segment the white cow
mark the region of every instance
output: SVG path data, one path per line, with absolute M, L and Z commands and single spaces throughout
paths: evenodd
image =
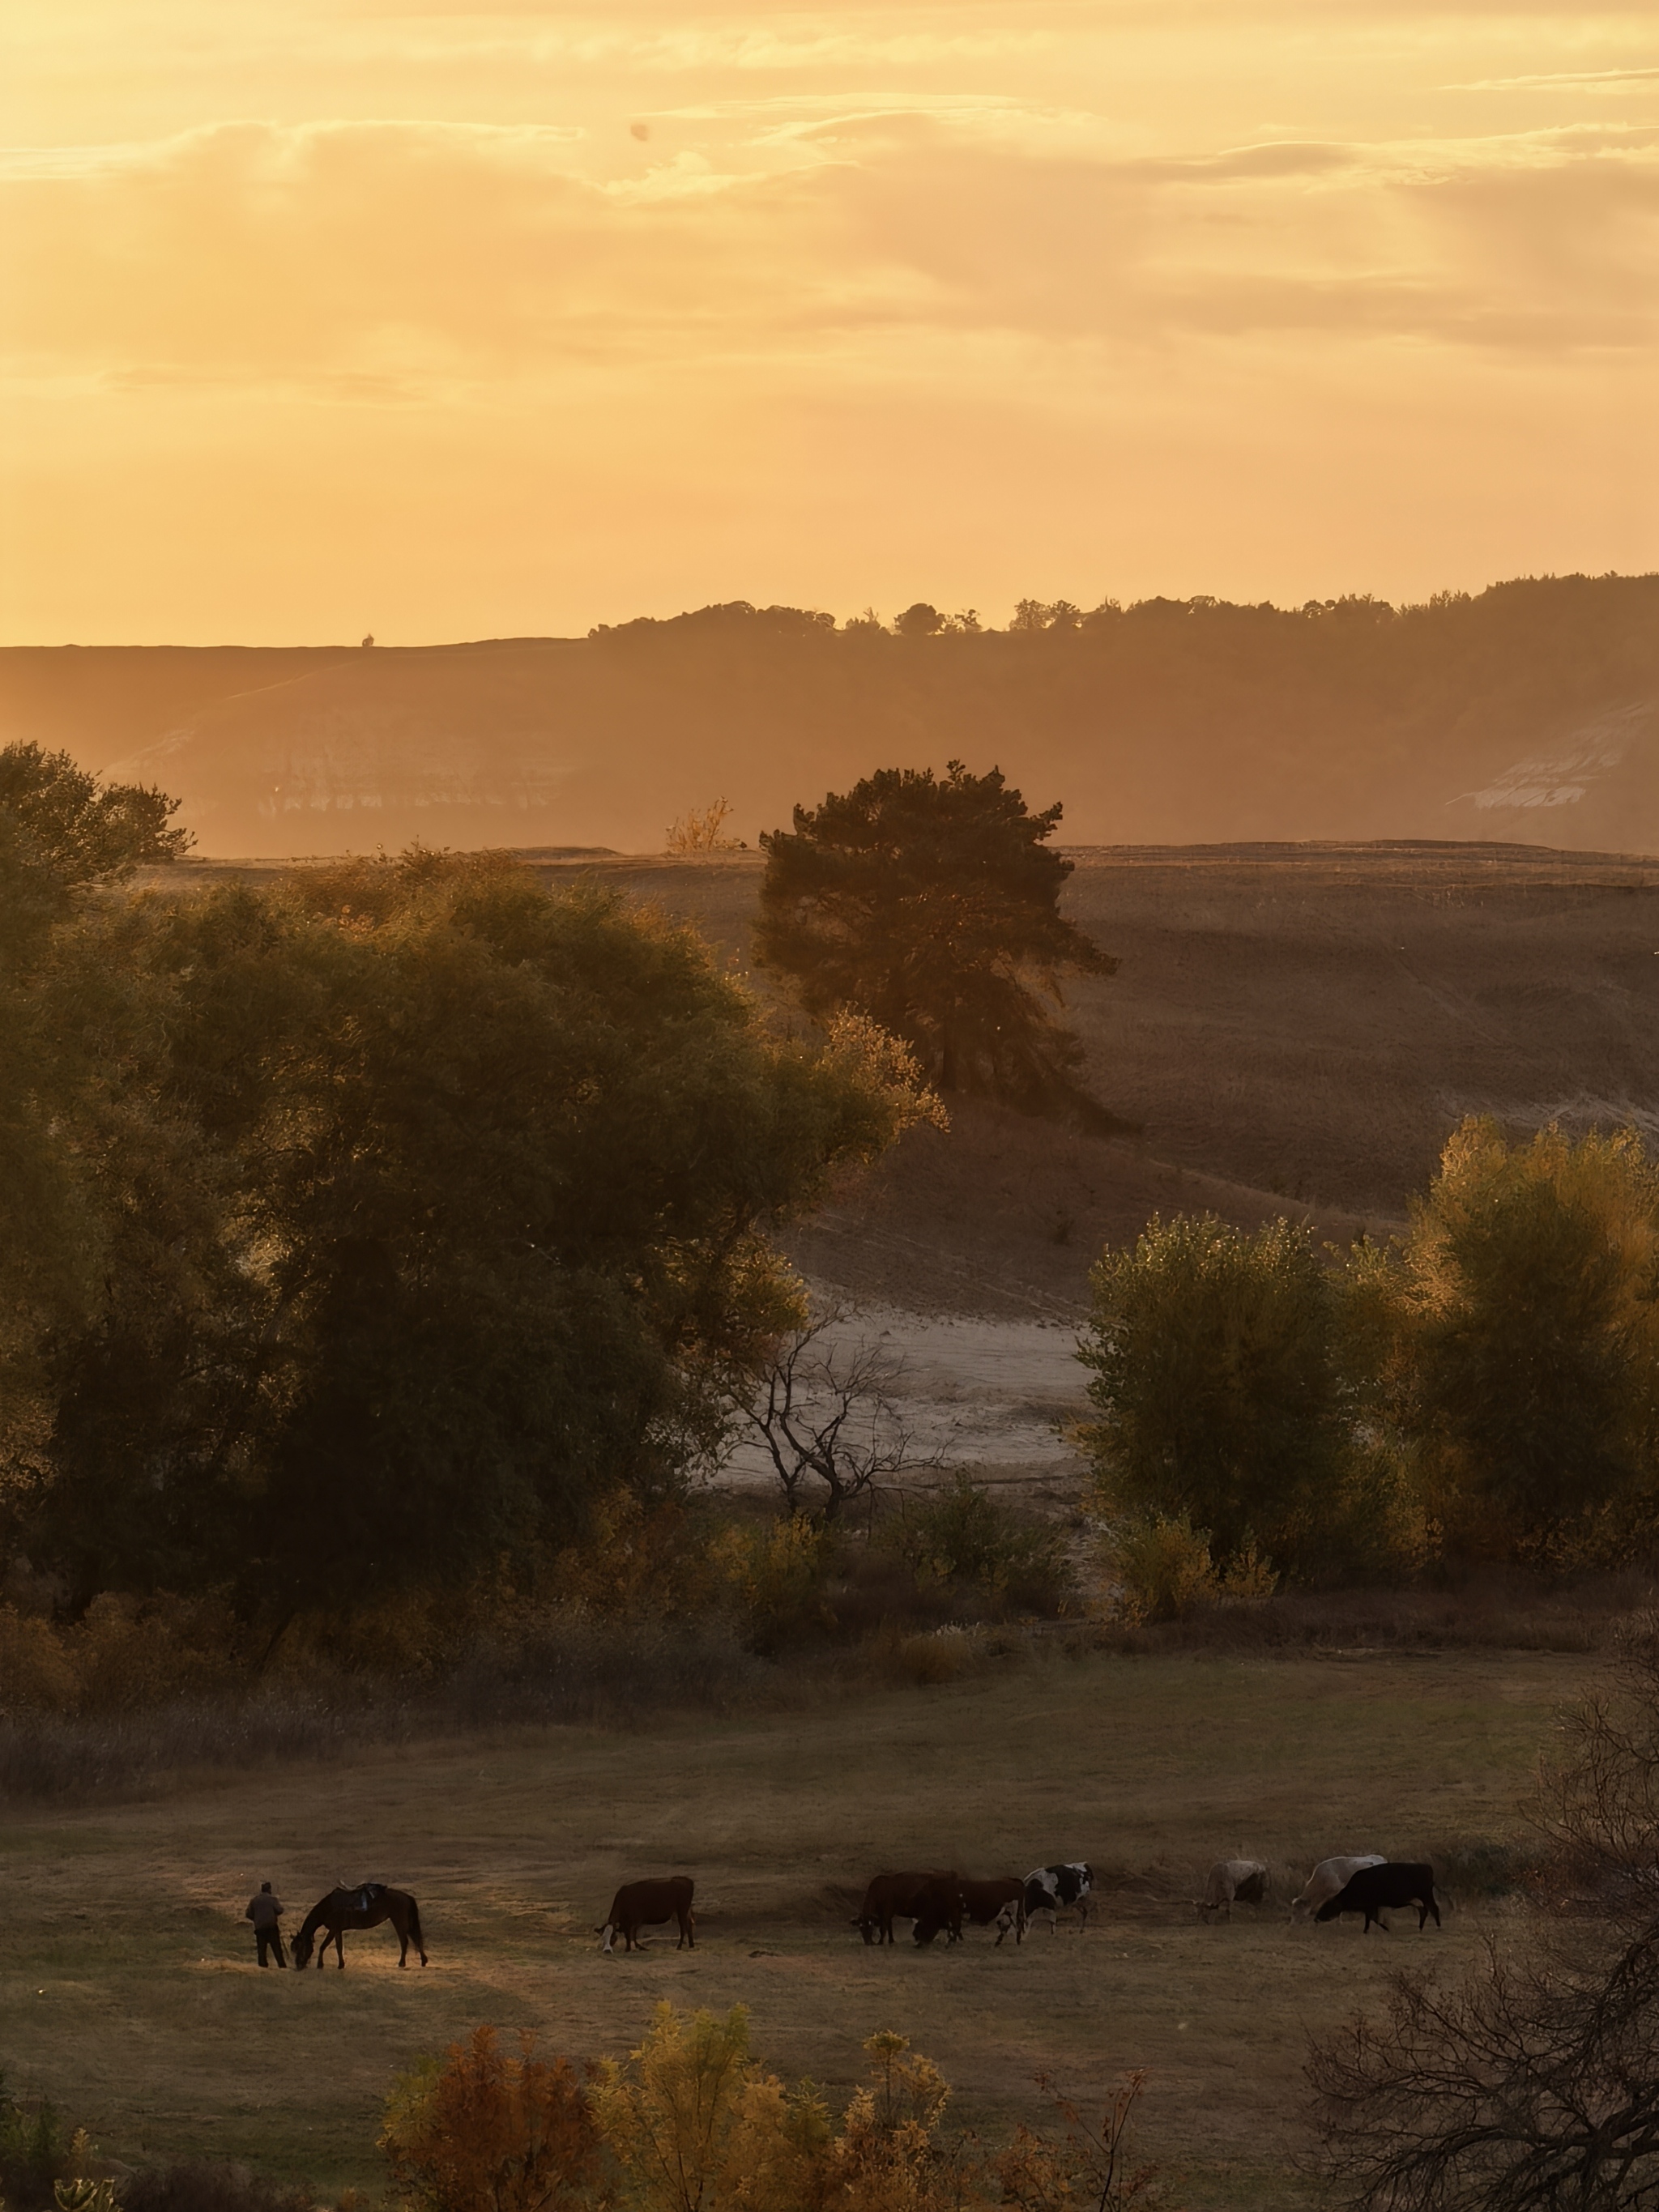
M 1256 1905 L 1267 1902 L 1270 1872 L 1265 1863 L 1246 1859 L 1230 1859 L 1218 1862 L 1211 1869 L 1206 1881 L 1204 1896 L 1196 1903 L 1201 1917 L 1207 1918 L 1218 1910 L 1231 1919 L 1231 1905 L 1235 1900 Z
M 1365 1855 L 1328 1857 L 1316 1866 L 1299 1895 L 1291 1901 L 1291 1912 L 1292 1922 L 1305 1920 L 1343 1889 L 1352 1875 L 1362 1869 L 1386 1863 L 1382 1855 Z

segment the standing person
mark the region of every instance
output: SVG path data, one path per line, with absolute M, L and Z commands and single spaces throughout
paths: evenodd
M 274 1950 L 277 1967 L 286 1969 L 288 1962 L 278 1923 L 284 1909 L 279 1899 L 273 1895 L 270 1882 L 262 1882 L 259 1893 L 250 1900 L 243 1917 L 252 1923 L 256 1939 L 258 1962 L 261 1969 L 268 1966 L 267 1950 Z

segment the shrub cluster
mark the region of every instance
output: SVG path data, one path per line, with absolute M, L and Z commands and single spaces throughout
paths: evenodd
M 1304 1583 L 1408 1576 L 1427 1565 L 1522 1564 L 1555 1571 L 1593 1570 L 1645 1553 L 1659 1530 L 1659 1176 L 1634 1132 L 1571 1139 L 1554 1126 L 1513 1144 L 1490 1121 L 1469 1120 L 1449 1139 L 1437 1176 L 1399 1242 L 1322 1255 L 1307 1231 L 1281 1218 L 1250 1235 L 1210 1217 L 1153 1222 L 1133 1249 L 1107 1254 L 1095 1272 L 1093 1321 L 1081 1348 L 1097 1418 L 1082 1433 L 1111 1524 L 1108 1569 L 1133 1613 L 1165 1619 L 1223 1595 L 1261 1595 L 1277 1574 Z
M 929 1683 L 952 1680 L 979 1664 L 991 1647 L 978 1627 L 1073 1610 L 1073 1585 L 1061 1538 L 959 1480 L 935 1503 L 899 1505 L 869 1534 L 764 1511 L 757 1500 L 646 1499 L 622 1486 L 598 1500 L 587 1534 L 561 1549 L 501 1563 L 466 1584 L 398 1589 L 347 1609 L 329 1606 L 293 1614 L 274 1639 L 263 1622 L 241 1619 L 225 1596 L 100 1595 L 78 1619 L 0 1603 L 0 1799 L 132 1787 L 185 1766 L 283 1759 L 435 1726 L 625 1721 L 666 1704 L 714 1711 L 798 1694 L 800 1669 Z
M 24 2212 L 51 2203 L 54 2185 L 70 2177 L 70 2138 L 60 2115 L 49 2100 L 21 2099 L 13 2094 L 0 2074 L 0 2200 Z
M 514 2055 L 489 2026 L 402 2077 L 389 2099 L 381 2140 L 395 2201 L 408 2212 L 564 2212 L 564 2208 L 615 2208 L 615 2212 L 988 2212 L 993 2205 L 1041 2212 L 1078 2203 L 1106 2208 L 1166 2202 L 1152 2166 L 1129 2165 L 1124 2136 L 1141 2083 L 1132 2076 L 1097 2127 L 1055 2098 L 1060 2128 L 1050 2135 L 1021 2127 L 1011 2148 L 994 2153 L 944 2125 L 951 2091 L 934 2065 L 896 2033 L 876 2033 L 865 2045 L 871 2069 L 838 2120 L 811 2081 L 787 2086 L 751 2056 L 746 2009 L 684 2016 L 665 2002 L 628 2062 L 539 2058 L 527 2034 Z

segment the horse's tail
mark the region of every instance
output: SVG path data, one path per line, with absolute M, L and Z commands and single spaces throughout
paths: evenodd
M 409 1920 L 410 1932 L 419 1949 L 424 1950 L 423 1937 L 417 1900 L 410 1893 L 409 1899 Z

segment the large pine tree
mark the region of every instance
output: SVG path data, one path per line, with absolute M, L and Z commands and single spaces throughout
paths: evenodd
M 930 770 L 884 769 L 811 810 L 794 808 L 793 831 L 773 831 L 760 840 L 768 859 L 755 951 L 758 962 L 790 977 L 804 1007 L 815 1015 L 856 1008 L 908 1042 L 939 1089 L 986 1094 L 1034 1113 L 1062 1113 L 1097 1125 L 1110 1120 L 1082 1085 L 1083 1047 L 1054 1018 L 1063 973 L 1110 975 L 1117 963 L 1060 914 L 1060 896 L 1073 865 L 1046 845 L 1062 816 L 1060 804 L 1035 815 L 996 769 L 977 776 L 953 760 L 941 779 Z

